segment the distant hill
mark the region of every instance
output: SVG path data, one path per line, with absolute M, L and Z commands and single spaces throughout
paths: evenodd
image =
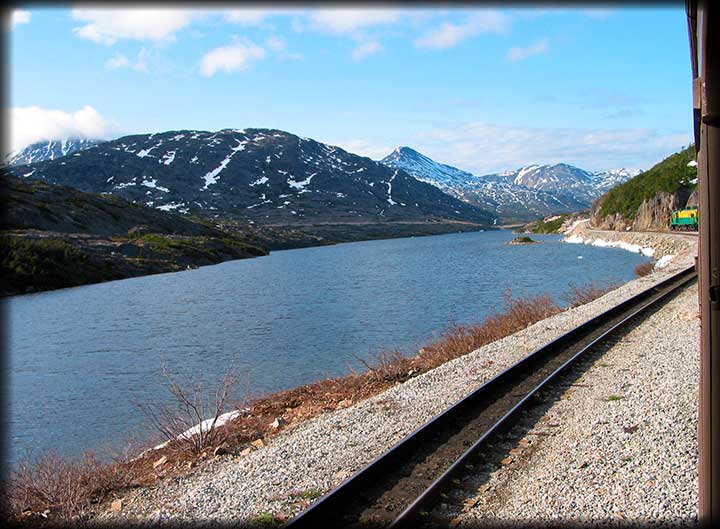
M 639 171 L 632 169 L 619 169 L 600 172 L 591 172 L 563 163 L 551 165 L 531 165 L 511 171 L 479 176 L 436 161 L 408 147 L 399 147 L 380 161 L 390 167 L 403 169 L 419 180 L 429 183 L 461 200 L 478 206 L 495 214 L 504 222 L 524 221 L 541 218 L 552 214 L 573 212 L 589 208 L 592 202 L 610 188 L 636 175 Z
M 174 271 L 236 259 L 264 255 L 266 251 L 252 244 L 240 235 L 225 232 L 208 223 L 131 204 L 119 197 L 88 194 L 69 187 L 3 176 L 0 180 L 0 188 L 5 204 L 1 224 L 0 243 L 2 247 L 0 293 L 5 295 L 54 289 L 154 273 Z
M 666 158 L 651 168 L 628 181 L 614 188 L 597 200 L 592 209 L 592 225 L 609 229 L 625 229 L 630 228 L 640 231 L 646 229 L 667 229 L 671 211 L 692 204 L 696 204 L 697 168 L 695 146 L 691 145 L 681 151 Z
M 225 129 L 215 132 L 186 130 L 128 136 L 103 143 L 62 158 L 11 167 L 10 171 L 16 176 L 72 186 L 85 192 L 110 193 L 154 209 L 285 226 L 325 223 L 442 222 L 469 222 L 487 226 L 494 220 L 493 214 L 448 195 L 433 186 L 418 180 L 401 169 L 395 169 L 336 147 L 274 129 Z
M 97 145 L 103 142 L 103 140 L 80 138 L 70 138 L 61 140 L 52 140 L 37 142 L 8 155 L 5 160 L 5 164 L 10 166 L 21 165 L 38 162 L 54 160 Z

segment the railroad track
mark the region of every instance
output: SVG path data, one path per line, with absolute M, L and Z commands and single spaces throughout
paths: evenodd
M 473 458 L 482 453 L 492 435 L 506 428 L 530 402 L 533 396 L 552 382 L 597 345 L 611 338 L 628 322 L 665 300 L 698 277 L 692 266 L 638 294 L 568 332 L 532 353 L 483 384 L 466 397 L 426 423 L 290 521 L 285 527 L 295 529 L 315 527 L 411 527 L 419 524 L 418 516 L 429 508 L 441 492 L 464 468 Z

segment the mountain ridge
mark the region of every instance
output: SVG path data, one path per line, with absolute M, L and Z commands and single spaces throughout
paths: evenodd
M 104 142 L 104 140 L 76 137 L 69 137 L 64 139 L 50 140 L 35 142 L 23 148 L 10 153 L 5 157 L 4 164 L 10 166 L 23 165 L 43 161 L 53 160 L 61 157 L 70 155 L 81 150 L 93 147 Z
M 58 159 L 10 167 L 10 172 L 16 176 L 43 180 L 53 183 L 72 186 L 86 192 L 111 193 L 152 208 L 189 214 L 194 213 L 276 225 L 329 221 L 344 222 L 467 221 L 489 226 L 495 218 L 488 212 L 444 193 L 436 187 L 416 179 L 401 169 L 394 169 L 375 161 L 320 142 L 275 129 L 248 129 L 209 131 L 182 130 L 124 136 Z
M 399 147 L 380 161 L 390 167 L 401 168 L 422 181 L 429 183 L 462 200 L 492 212 L 505 221 L 531 220 L 553 214 L 565 213 L 586 209 L 605 191 L 637 174 L 636 169 L 616 169 L 598 172 L 587 171 L 566 163 L 546 165 L 532 164 L 513 170 L 478 176 L 450 165 L 437 162 L 410 147 Z

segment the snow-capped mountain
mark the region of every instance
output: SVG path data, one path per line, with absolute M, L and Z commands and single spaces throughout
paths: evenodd
M 402 169 L 421 181 L 429 183 L 447 192 L 451 192 L 456 189 L 465 187 L 478 182 L 477 177 L 470 173 L 445 164 L 438 163 L 433 160 L 409 147 L 398 147 L 392 153 L 381 160 L 382 163 L 391 167 Z
M 619 169 L 611 169 L 604 172 L 593 173 L 593 181 L 596 188 L 603 194 L 610 189 L 625 182 L 638 175 L 642 172 L 640 169 L 628 168 L 621 168 Z
M 403 169 L 420 180 L 429 183 L 462 200 L 492 212 L 505 221 L 516 220 L 529 220 L 553 214 L 576 211 L 588 208 L 592 202 L 610 188 L 635 176 L 639 171 L 631 169 L 618 169 L 605 172 L 591 172 L 563 163 L 551 165 L 532 165 L 509 171 L 479 176 L 433 160 L 408 147 L 401 147 L 380 161 L 390 167 Z
M 106 142 L 63 158 L 9 168 L 16 176 L 44 180 L 52 183 L 68 185 L 87 192 L 116 194 L 128 200 L 161 210 L 236 218 L 274 224 L 297 224 L 321 221 L 328 222 L 459 220 L 488 224 L 494 220 L 491 214 L 445 193 L 433 186 L 415 179 L 406 172 L 316 141 L 274 129 L 225 129 L 215 132 L 186 130 L 128 136 Z
M 626 181 L 642 172 L 636 169 L 615 169 L 598 172 L 590 172 L 565 163 L 551 165 L 532 165 L 515 170 L 488 176 L 480 178 L 492 178 L 496 176 L 511 178 L 514 184 L 536 189 L 541 189 L 547 191 L 564 193 L 571 189 L 575 190 L 579 194 L 587 194 L 595 198 L 608 189 Z
M 5 164 L 9 166 L 26 164 L 55 159 L 72 154 L 78 151 L 92 147 L 102 142 L 102 140 L 79 138 L 67 138 L 69 139 L 43 141 L 34 143 L 24 148 L 9 154 L 5 160 Z

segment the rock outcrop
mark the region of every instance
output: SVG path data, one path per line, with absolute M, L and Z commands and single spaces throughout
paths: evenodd
M 676 193 L 671 193 L 663 191 L 658 192 L 653 198 L 644 200 L 638 209 L 634 219 L 629 219 L 618 213 L 603 217 L 600 213 L 600 201 L 596 201 L 593 205 L 591 217 L 591 227 L 599 229 L 617 231 L 669 231 L 671 214 L 674 210 L 697 205 L 697 191 L 683 190 Z

